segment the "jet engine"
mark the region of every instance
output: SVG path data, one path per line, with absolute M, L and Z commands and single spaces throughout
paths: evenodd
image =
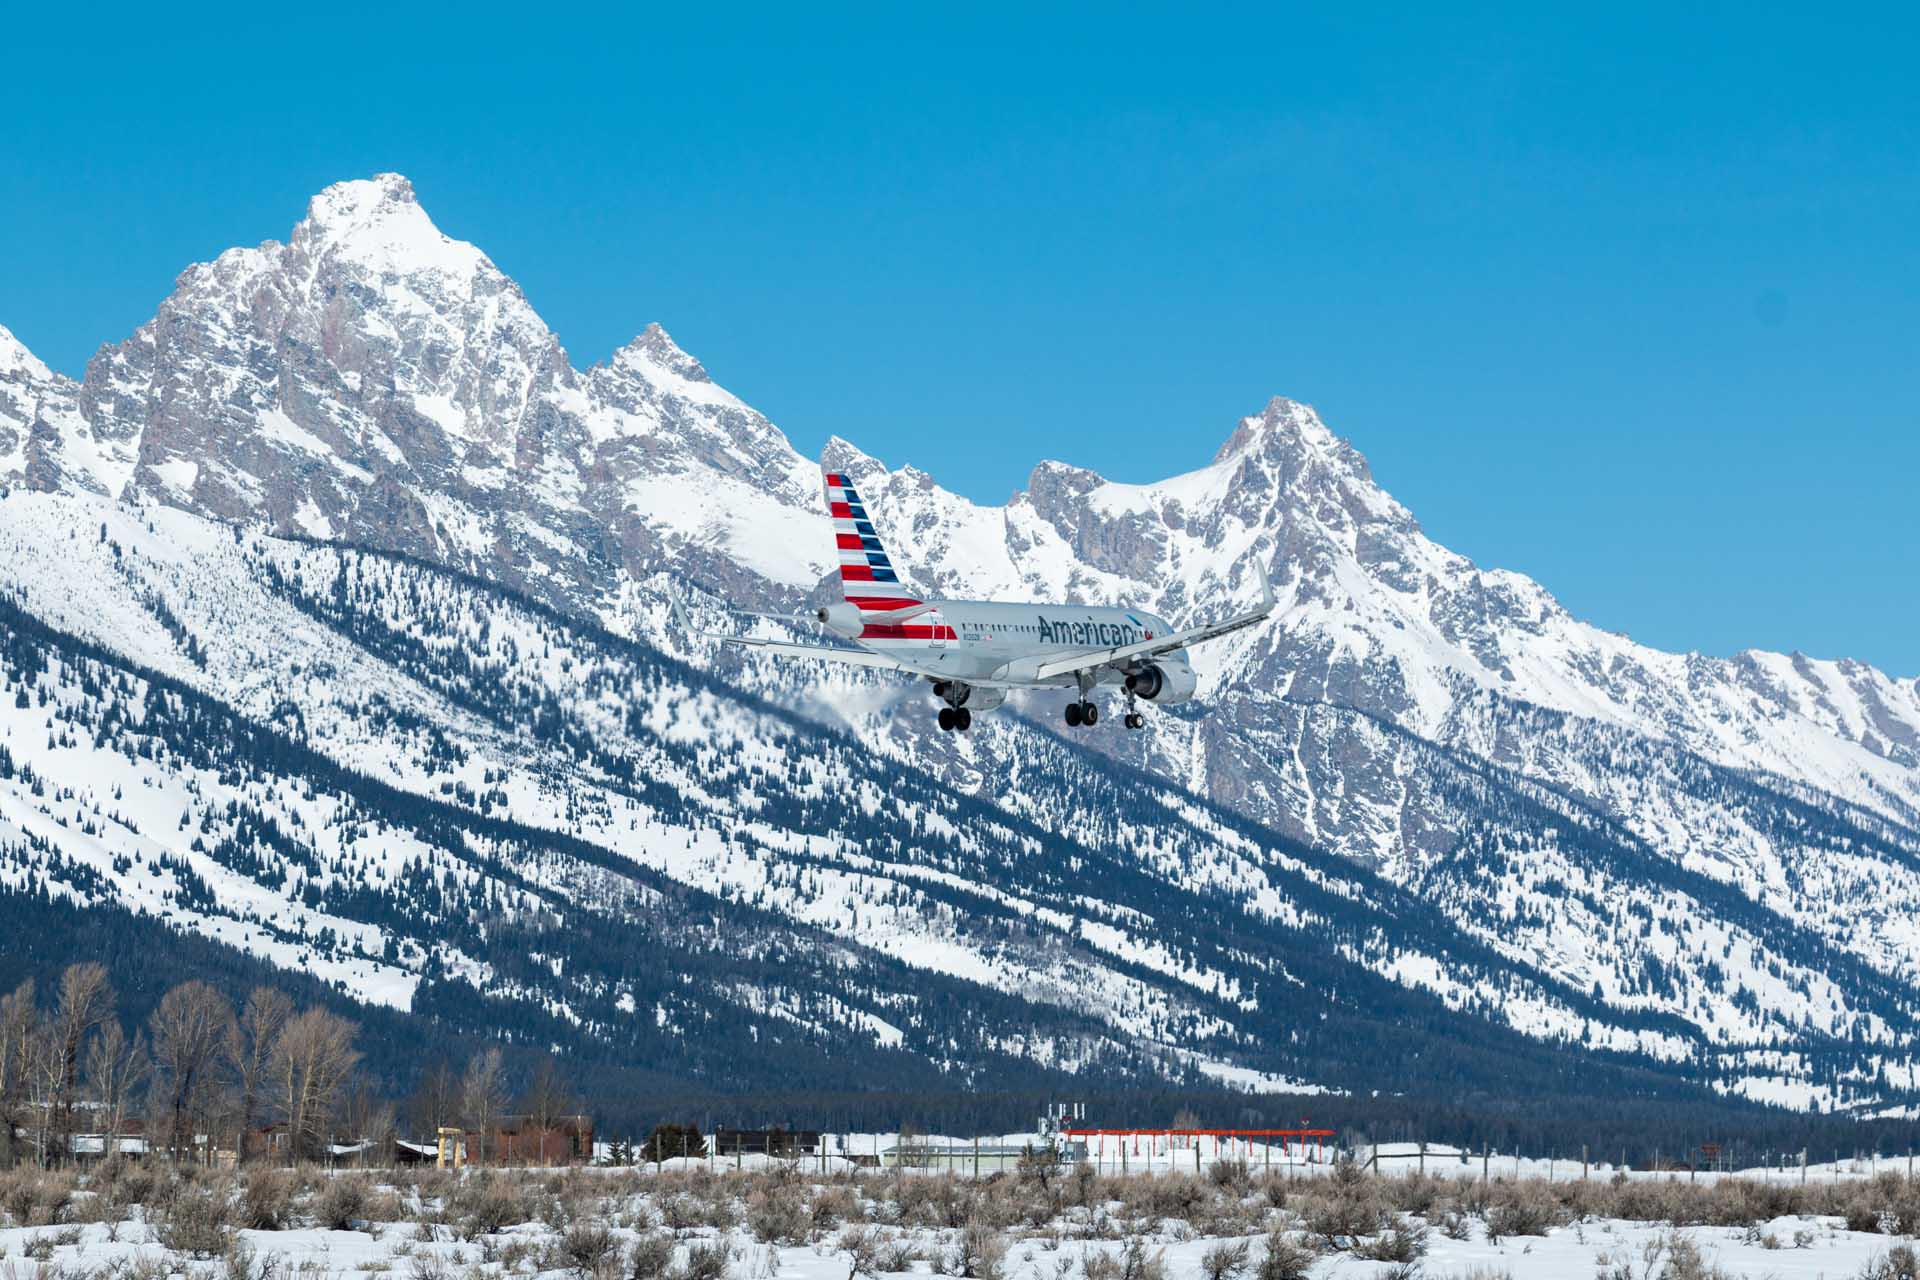
M 1197 675 L 1185 661 L 1162 660 L 1157 662 L 1144 664 L 1129 672 L 1126 679 L 1126 687 L 1138 697 L 1162 705 L 1170 705 L 1184 702 L 1193 697 L 1197 687 Z
M 967 684 L 963 682 L 942 680 L 934 683 L 931 689 L 935 696 L 957 708 L 963 707 L 970 711 L 983 713 L 998 708 L 1005 702 L 1007 694 L 1004 688 L 984 688 Z
M 844 638 L 853 639 L 861 635 L 866 626 L 860 609 L 852 603 L 842 601 L 818 608 L 814 614 L 820 624 Z

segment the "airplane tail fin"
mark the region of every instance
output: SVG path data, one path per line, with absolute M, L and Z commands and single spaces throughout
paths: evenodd
M 922 608 L 924 603 L 901 582 L 861 498 L 847 475 L 829 471 L 824 474 L 826 499 L 835 529 L 843 597 L 865 614 Z

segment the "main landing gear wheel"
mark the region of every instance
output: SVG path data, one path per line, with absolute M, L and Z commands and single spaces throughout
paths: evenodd
M 966 708 L 960 708 L 954 711 L 954 726 L 958 731 L 965 732 L 971 728 L 971 711 Z
M 1068 704 L 1065 710 L 1065 720 L 1069 727 L 1092 726 L 1098 722 L 1099 712 L 1097 705 L 1090 702 L 1081 701 Z
M 1069 727 L 1078 727 L 1082 722 L 1082 704 L 1077 702 L 1067 704 L 1064 713 L 1065 721 Z
M 951 731 L 956 725 L 956 711 L 950 707 L 941 707 L 938 712 L 937 718 L 940 729 L 944 731 Z

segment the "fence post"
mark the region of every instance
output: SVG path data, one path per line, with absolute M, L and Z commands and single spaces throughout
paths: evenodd
M 1487 1142 L 1483 1139 L 1483 1176 L 1482 1180 L 1484 1186 L 1489 1180 L 1489 1147 Z
M 1424 1139 L 1420 1141 L 1418 1154 L 1419 1156 L 1418 1166 L 1420 1174 L 1424 1177 L 1425 1169 L 1425 1158 L 1427 1145 Z
M 977 1134 L 973 1137 L 973 1177 L 977 1181 L 980 1175 L 980 1161 L 979 1138 Z
M 1588 1180 L 1589 1174 L 1589 1156 L 1587 1144 L 1583 1144 L 1582 1149 L 1582 1181 Z

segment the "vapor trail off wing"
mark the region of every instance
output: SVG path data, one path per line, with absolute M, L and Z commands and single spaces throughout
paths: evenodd
M 1263 565 L 1256 561 L 1255 565 L 1262 591 L 1261 606 L 1255 610 L 1212 623 L 1180 631 L 1170 635 L 1040 663 L 1035 670 L 1036 679 L 1044 679 L 1122 663 L 1134 657 L 1150 657 L 1218 638 L 1253 625 L 1269 617 L 1276 602 Z

